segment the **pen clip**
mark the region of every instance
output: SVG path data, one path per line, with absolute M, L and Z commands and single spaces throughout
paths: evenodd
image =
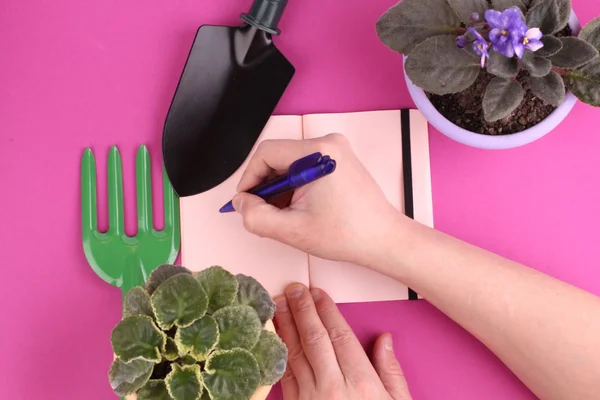
M 322 158 L 322 154 L 320 152 L 316 152 L 297 160 L 290 165 L 289 170 L 289 174 L 297 174 L 308 168 L 318 165 Z

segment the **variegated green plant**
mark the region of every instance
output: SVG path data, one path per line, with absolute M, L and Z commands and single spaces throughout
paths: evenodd
M 248 400 L 259 386 L 275 384 L 283 375 L 287 361 L 287 348 L 277 334 L 265 328 L 265 324 L 273 317 L 275 305 L 269 294 L 261 284 L 252 277 L 239 274 L 235 276 L 221 267 L 213 266 L 195 274 L 181 266 L 163 265 L 152 272 L 144 286 L 133 287 L 125 296 L 122 320 L 112 329 L 111 342 L 116 357 L 110 368 L 109 381 L 115 393 L 123 397 L 136 393 L 139 400 Z
M 571 15 L 571 0 L 402 0 L 382 15 L 375 25 L 381 41 L 391 49 L 406 56 L 405 70 L 412 83 L 430 93 L 441 95 L 463 92 L 473 85 L 483 67 L 494 77 L 487 86 L 482 105 L 485 120 L 492 122 L 508 117 L 522 102 L 524 97 L 523 86 L 515 79 L 521 70 L 528 71 L 532 93 L 549 105 L 558 106 L 563 103 L 567 89 L 585 103 L 600 107 L 600 18 L 593 20 L 576 36 L 557 35 L 568 25 Z

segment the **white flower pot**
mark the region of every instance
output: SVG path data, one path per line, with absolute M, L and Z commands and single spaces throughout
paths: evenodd
M 447 119 L 435 108 L 422 89 L 413 84 L 405 71 L 405 78 L 409 92 L 415 104 L 431 125 L 446 136 L 456 141 L 469 146 L 485 149 L 506 149 L 518 147 L 532 142 L 542 137 L 550 132 L 560 124 L 570 112 L 577 101 L 576 97 L 571 93 L 567 91 L 564 103 L 559 106 L 547 117 L 536 125 L 518 133 L 492 136 L 469 131 L 458 126 Z M 581 31 L 581 24 L 572 9 L 569 25 L 575 37 Z M 406 55 L 403 60 L 406 62 Z

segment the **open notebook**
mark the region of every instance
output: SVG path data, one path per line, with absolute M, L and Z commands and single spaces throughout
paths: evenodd
M 212 265 L 220 265 L 233 272 L 253 276 L 262 283 L 273 296 L 280 294 L 288 283 L 299 282 L 325 290 L 339 303 L 409 299 L 417 297 L 409 288 L 389 278 L 356 265 L 319 259 L 270 239 L 257 237 L 245 231 L 240 217 L 237 213 L 221 214 L 217 211 L 236 193 L 236 187 L 250 157 L 225 183 L 205 193 L 180 199 L 181 207 L 182 264 L 192 270 L 201 270 Z M 349 139 L 356 154 L 380 186 L 391 203 L 407 215 L 428 226 L 433 226 L 427 121 L 416 109 L 332 114 L 314 114 L 302 116 L 272 116 L 256 144 L 265 139 L 296 139 L 320 137 L 332 132 L 341 133 Z

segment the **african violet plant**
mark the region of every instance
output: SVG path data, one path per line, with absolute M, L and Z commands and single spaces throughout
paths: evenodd
M 125 295 L 122 320 L 112 330 L 111 343 L 116 357 L 110 368 L 109 379 L 112 388 L 120 397 L 136 393 L 138 400 L 248 400 L 259 386 L 267 386 L 276 383 L 284 373 L 287 360 L 287 348 L 277 335 L 264 326 L 273 317 L 275 305 L 268 293 L 254 278 L 239 274 L 235 276 L 219 266 L 214 266 L 196 273 L 180 266 L 162 265 L 152 272 L 144 286 L 134 287 Z
M 486 121 L 496 121 L 508 117 L 524 100 L 524 85 L 516 77 L 523 71 L 527 71 L 528 87 L 536 97 L 555 107 L 564 102 L 566 87 L 583 102 L 600 107 L 600 17 L 591 22 L 575 37 L 565 33 L 571 14 L 571 0 L 403 0 L 385 13 L 377 22 L 377 31 L 382 42 L 390 48 L 406 56 L 405 71 L 414 84 L 431 94 L 444 95 L 466 91 L 475 82 L 483 68 L 495 77 L 486 85 L 482 100 L 483 114 Z

